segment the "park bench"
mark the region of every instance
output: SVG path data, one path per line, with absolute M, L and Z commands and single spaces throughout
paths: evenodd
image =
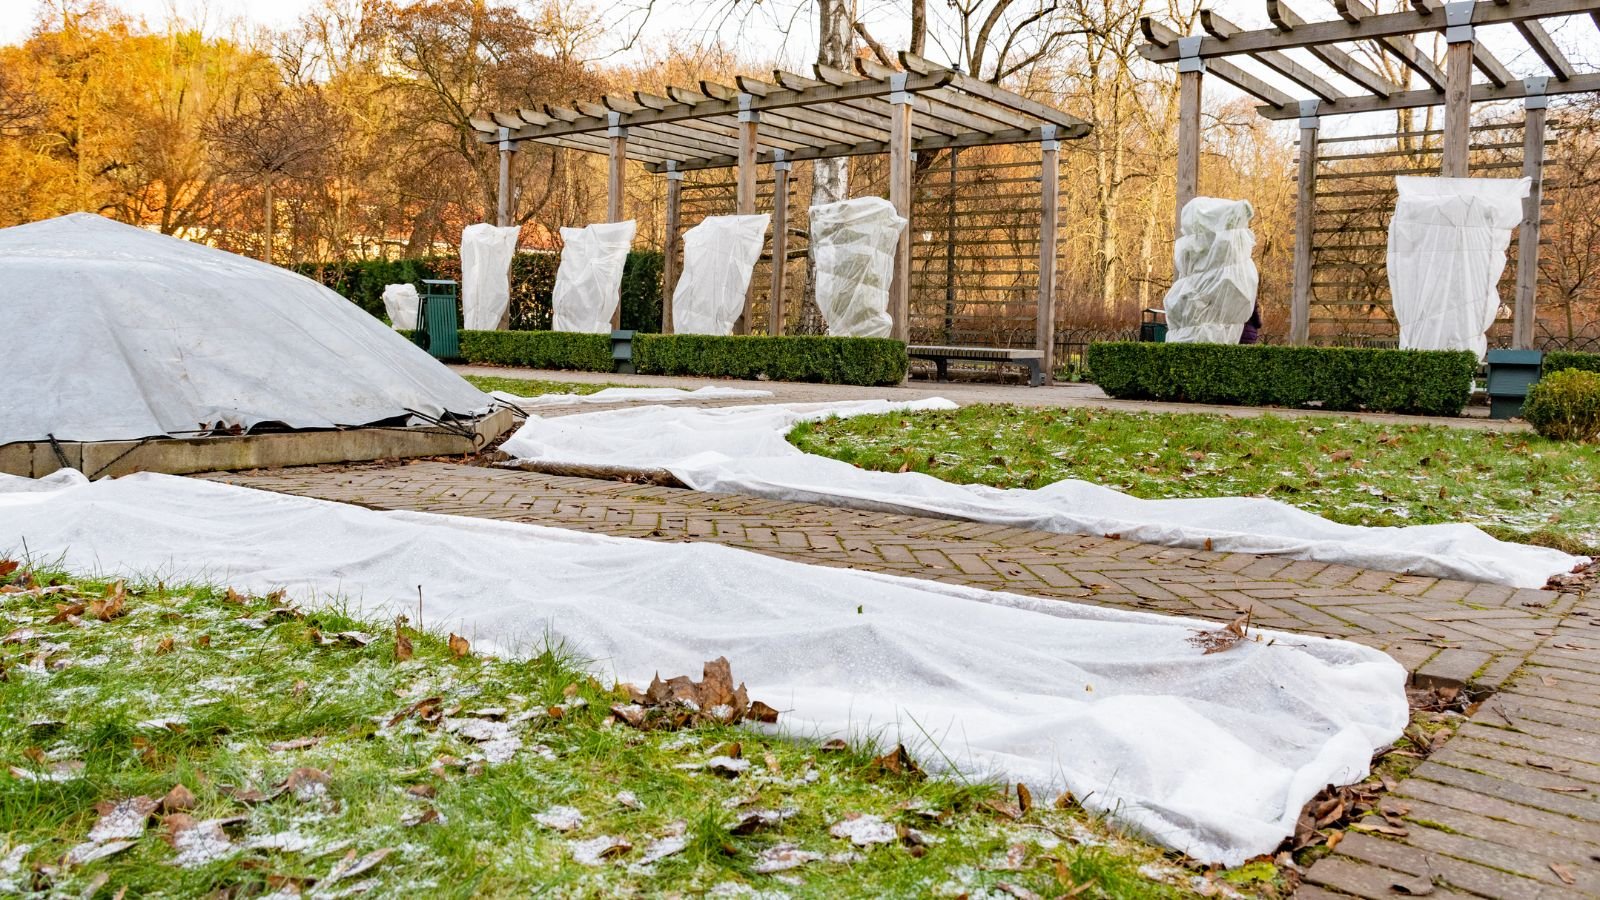
M 948 381 L 948 363 L 952 360 L 991 362 L 1000 365 L 1008 363 L 1026 366 L 1029 371 L 1029 385 L 1040 386 L 1044 379 L 1042 364 L 1044 354 L 1042 350 L 1022 348 L 944 346 L 940 345 L 912 345 L 907 348 L 908 357 L 933 361 L 936 368 L 936 378 L 940 381 Z

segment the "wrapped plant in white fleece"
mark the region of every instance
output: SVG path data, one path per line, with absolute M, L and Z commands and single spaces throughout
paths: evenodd
M 1237 344 L 1257 299 L 1258 273 L 1251 257 L 1255 241 L 1249 226 L 1254 210 L 1248 201 L 1196 196 L 1184 206 L 1181 215 L 1181 234 L 1174 246 L 1175 280 L 1165 297 L 1164 306 L 1168 327 L 1166 341 Z
M 1399 328 L 1399 346 L 1406 349 L 1471 350 L 1482 360 L 1487 350 L 1486 332 L 1495 320 L 1500 304 L 1498 285 L 1513 229 L 1519 225 L 1531 180 L 1419 177 L 1397 177 L 1398 201 L 1389 229 L 1387 265 L 1392 301 Z
M 811 246 L 816 266 L 816 301 L 831 336 L 889 337 L 893 323 L 888 311 L 889 291 L 893 275 L 895 248 L 908 220 L 898 215 L 889 201 L 875 197 L 865 197 L 810 207 Z
M 581 228 L 561 228 L 560 232 L 564 245 L 552 293 L 553 330 L 588 333 L 611 333 L 613 315 L 620 301 L 620 290 L 625 263 L 637 227 L 634 219 L 621 222 L 596 224 Z
M 673 294 L 672 310 L 674 332 L 682 334 L 730 335 L 742 311 L 754 266 L 762 251 L 771 216 L 767 214 L 708 217 L 684 233 L 684 267 Z
M 414 330 L 417 326 L 417 314 L 419 302 L 418 291 L 413 284 L 386 284 L 382 296 L 383 305 L 394 329 L 399 330 Z
M 467 330 L 494 330 L 502 327 L 509 309 L 509 273 L 520 231 L 519 227 L 500 227 L 479 223 L 464 228 L 460 252 L 462 275 L 463 325 Z

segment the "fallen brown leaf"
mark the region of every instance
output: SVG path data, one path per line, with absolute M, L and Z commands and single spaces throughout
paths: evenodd
M 1563 882 L 1568 885 L 1574 885 L 1576 881 L 1575 877 L 1571 870 L 1566 866 L 1560 863 L 1553 862 L 1548 864 L 1553 873 Z
M 897 744 L 894 750 L 873 759 L 872 768 L 897 775 L 901 775 L 919 779 L 925 777 L 925 773 L 920 769 L 902 744 Z
M 458 635 L 451 633 L 448 640 L 448 646 L 454 658 L 460 658 L 470 654 L 470 644 L 467 639 Z
M 184 785 L 180 783 L 173 786 L 159 801 L 159 810 L 164 814 L 190 811 L 197 805 L 198 801 L 194 794 Z
M 396 618 L 395 629 L 395 659 L 400 662 L 411 660 L 414 656 L 414 650 L 411 640 L 404 632 L 405 616 Z
M 1189 643 L 1203 650 L 1203 656 L 1227 650 L 1246 639 L 1252 616 L 1252 610 L 1246 610 L 1243 614 L 1222 628 L 1209 631 L 1197 631 L 1187 639 Z

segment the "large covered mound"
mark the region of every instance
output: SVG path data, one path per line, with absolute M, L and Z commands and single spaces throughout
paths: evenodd
M 0 230 L 0 334 L 7 336 L 0 366 L 0 445 L 21 441 L 98 441 L 183 436 L 270 424 L 296 429 L 370 425 L 418 414 L 433 418 L 470 415 L 491 405 L 488 397 L 376 319 L 317 282 L 272 265 L 87 214 L 72 215 Z

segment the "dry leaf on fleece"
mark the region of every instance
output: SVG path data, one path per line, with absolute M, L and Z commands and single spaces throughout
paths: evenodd
M 1247 631 L 1250 625 L 1252 612 L 1248 610 L 1243 614 L 1220 629 L 1209 631 L 1198 631 L 1186 639 L 1189 643 L 1202 649 L 1204 655 L 1225 651 L 1243 641 L 1247 636 Z

